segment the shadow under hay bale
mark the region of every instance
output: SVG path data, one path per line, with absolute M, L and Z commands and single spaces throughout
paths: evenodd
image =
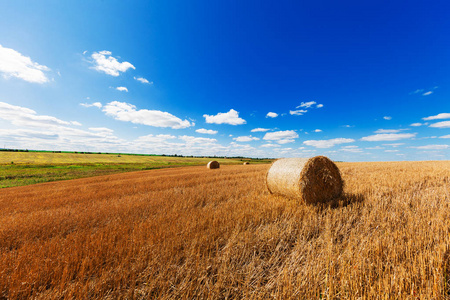
M 219 162 L 215 161 L 211 161 L 207 164 L 207 168 L 210 169 L 216 169 L 220 168 L 220 166 Z
M 343 188 L 343 182 L 338 168 L 331 160 L 323 156 L 318 156 L 311 158 L 286 158 L 275 161 L 267 173 L 266 180 L 267 187 L 270 193 L 284 196 L 301 200 L 308 204 L 327 202 L 337 198 L 341 195 Z
M 243 165 L 249 165 L 251 163 L 247 162 L 244 162 Z
M 341 197 L 335 198 L 325 203 L 324 204 L 324 208 L 328 207 L 333 209 L 342 207 L 346 207 L 353 204 L 360 203 L 364 202 L 365 198 L 363 194 L 358 194 L 342 193 Z

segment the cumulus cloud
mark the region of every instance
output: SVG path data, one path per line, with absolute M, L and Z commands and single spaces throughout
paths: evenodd
M 239 117 L 239 112 L 233 109 L 230 109 L 230 111 L 226 113 L 219 113 L 216 115 L 210 115 L 204 114 L 203 116 L 205 119 L 206 123 L 215 124 L 222 124 L 237 125 L 246 124 L 245 120 Z
M 281 147 L 280 145 L 276 144 L 264 144 L 259 147 L 268 148 L 277 147 Z
M 35 127 L 39 127 L 44 128 L 48 126 L 71 125 L 82 125 L 75 121 L 64 121 L 52 116 L 42 115 L 38 115 L 35 111 L 28 108 L 12 105 L 4 102 L 0 102 L 0 119 L 3 119 L 9 121 L 14 125 L 20 126 Z
M 383 119 L 387 120 L 391 120 L 393 118 L 390 116 L 384 116 Z
M 320 108 L 321 108 L 325 105 L 322 104 L 319 104 L 315 107 Z
M 169 127 L 173 129 L 178 129 L 194 126 L 193 122 L 192 124 L 187 120 L 183 120 L 167 112 L 157 110 L 153 110 L 143 109 L 137 110 L 135 105 L 123 102 L 114 101 L 107 104 L 102 108 L 105 114 L 112 117 L 117 120 L 150 126 L 159 127 Z
M 256 129 L 252 129 L 251 132 L 266 132 L 270 130 L 271 129 L 261 128 L 254 128 Z
M 266 116 L 267 119 L 267 117 L 274 118 L 278 117 L 278 114 L 274 112 L 268 112 Z
M 364 149 L 373 150 L 379 150 L 384 149 L 384 147 L 376 146 L 374 147 L 367 147 Z
M 116 57 L 110 56 L 113 54 L 109 51 L 100 51 L 98 52 L 94 52 L 91 56 L 93 60 L 92 62 L 94 65 L 93 69 L 115 77 L 119 76 L 120 72 L 125 72 L 129 69 L 136 69 L 131 63 L 127 62 L 119 62 Z
M 398 133 L 406 129 L 379 129 L 374 132 L 376 133 Z
M 129 92 L 127 91 L 129 90 L 125 87 L 116 87 L 116 90 L 121 91 Z
M 202 128 L 201 129 L 197 129 L 196 132 L 199 133 L 204 134 L 208 134 L 213 135 L 218 133 L 218 131 L 214 130 L 210 130 Z
M 90 104 L 88 103 L 80 103 L 80 105 L 87 108 L 92 107 L 102 108 L 102 104 L 99 102 L 95 102 Z
M 417 133 L 385 133 L 383 134 L 379 134 L 368 136 L 361 138 L 362 141 L 395 141 L 403 139 L 408 139 L 413 138 L 415 137 Z
M 137 137 L 139 138 L 135 140 L 138 142 L 147 143 L 161 143 L 171 139 L 175 139 L 178 137 L 171 135 L 165 134 L 161 134 L 157 135 L 149 134 L 149 135 Z
M 257 140 L 261 140 L 259 138 L 255 137 L 254 137 L 250 135 L 251 136 L 240 136 L 232 139 L 235 140 L 238 142 L 248 142 Z
M 410 126 L 414 127 L 418 127 L 421 126 L 426 124 L 418 123 L 413 123 L 411 124 L 410 125 Z
M 312 146 L 318 148 L 330 148 L 336 145 L 341 144 L 347 143 L 351 143 L 355 141 L 354 139 L 344 138 L 334 138 L 336 139 L 322 140 L 308 140 L 303 142 L 303 144 L 310 146 Z
M 431 95 L 433 92 L 434 91 L 429 91 L 424 93 L 421 95 L 426 96 Z
M 88 129 L 95 132 L 100 132 L 110 134 L 114 133 L 113 132 L 113 130 L 105 127 L 93 127 Z
M 37 63 L 32 61 L 30 57 L 25 56 L 11 48 L 6 48 L 0 45 L 0 74 L 5 78 L 15 77 L 29 82 L 42 84 L 48 82 L 49 80 L 44 72 L 51 71 L 48 67 Z
M 357 146 L 351 145 L 353 146 L 345 146 L 341 147 L 340 151 L 355 153 L 361 153 L 363 152 L 362 149 L 361 149 Z
M 429 120 L 446 119 L 450 119 L 450 113 L 441 113 L 437 115 L 436 115 L 423 118 L 423 120 L 427 121 Z
M 301 107 L 305 108 L 309 108 L 316 104 L 316 102 L 315 101 L 312 101 L 308 102 L 301 102 L 301 104 L 295 108 L 301 108 Z
M 429 126 L 429 127 L 440 128 L 450 128 L 450 121 L 444 121 L 440 122 L 434 123 L 430 125 Z
M 153 81 L 151 82 L 146 79 L 147 78 L 139 77 L 134 77 L 134 79 L 144 84 L 151 84 L 149 85 L 153 84 Z
M 440 138 L 449 138 L 450 140 L 450 135 L 443 135 L 445 136 L 440 136 Z
M 116 149 L 126 147 L 126 142 L 116 137 L 112 134 L 112 130 L 105 128 L 90 128 L 89 131 L 70 127 L 73 125 L 82 125 L 78 122 L 74 121 L 64 121 L 52 116 L 43 115 L 39 115 L 33 110 L 23 107 L 0 103 L 0 118 L 9 121 L 12 125 L 24 127 L 24 128 L 2 130 L 0 133 L 0 143 L 6 143 L 12 147 L 21 148 L 70 150 L 95 151 L 104 151 L 112 146 Z
M 40 130 L 18 129 L 0 129 L 0 135 L 2 138 L 15 139 L 19 139 L 23 140 L 27 139 L 30 140 L 36 139 L 53 140 L 57 139 L 60 135 L 50 132 L 44 132 Z
M 322 130 L 320 129 L 315 129 L 314 132 L 319 133 L 317 132 L 322 132 Z
M 178 137 L 179 139 L 184 141 L 187 143 L 195 144 L 196 143 L 205 144 L 209 144 L 217 142 L 217 140 L 212 138 L 208 138 L 198 137 L 184 135 Z
M 448 145 L 427 145 L 423 146 L 411 147 L 413 148 L 427 150 L 441 150 L 450 148 L 450 146 Z
M 402 145 L 404 145 L 404 143 L 390 143 L 388 144 L 382 144 L 385 146 L 391 146 L 395 148 L 398 147 Z
M 290 110 L 289 112 L 291 115 L 295 115 L 299 116 L 302 115 L 308 111 L 306 110 L 293 110 L 295 111 Z
M 293 130 L 284 130 L 286 131 L 283 131 L 269 132 L 264 135 L 263 140 L 268 140 L 275 141 L 280 144 L 284 144 L 293 142 L 295 141 L 294 139 L 298 138 L 298 134 Z

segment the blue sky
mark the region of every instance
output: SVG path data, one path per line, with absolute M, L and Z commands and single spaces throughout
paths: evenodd
M 3 1 L 0 5 L 0 147 L 31 149 L 201 155 L 268 157 L 298 157 L 324 155 L 336 160 L 353 161 L 439 160 L 450 159 L 450 19 L 448 15 L 450 4 L 445 1 L 280 1 L 195 1 Z

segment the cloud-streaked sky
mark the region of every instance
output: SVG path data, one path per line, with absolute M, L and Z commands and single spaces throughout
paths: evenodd
M 435 160 L 450 159 L 450 32 L 449 4 L 443 1 L 381 1 L 368 3 L 364 1 L 182 1 L 7 1 L 0 7 L 0 147 L 10 148 L 166 154 L 268 157 L 299 157 L 325 155 L 335 160 L 357 161 Z

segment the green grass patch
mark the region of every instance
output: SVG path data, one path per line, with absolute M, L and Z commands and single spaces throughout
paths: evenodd
M 179 157 L 157 156 L 129 155 L 95 154 L 56 153 L 46 152 L 0 152 L 0 188 L 28 185 L 32 184 L 59 180 L 63 180 L 88 177 L 134 171 L 147 170 L 171 167 L 206 165 L 212 158 Z M 259 160 L 231 158 L 213 158 L 223 164 L 242 164 L 244 160 L 253 163 L 270 163 L 272 160 Z

